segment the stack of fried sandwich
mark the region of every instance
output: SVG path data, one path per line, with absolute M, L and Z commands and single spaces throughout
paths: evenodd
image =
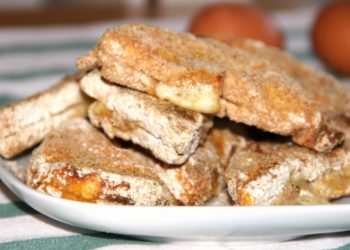
M 319 204 L 350 194 L 350 96 L 343 86 L 327 74 L 309 68 L 285 52 L 265 45 L 259 42 L 240 38 L 196 37 L 190 34 L 179 33 L 146 25 L 126 25 L 107 29 L 94 49 L 76 60 L 80 72 L 76 75 L 65 79 L 53 88 L 29 98 L 3 107 L 0 111 L 0 154 L 6 158 L 11 158 L 43 141 L 32 153 L 27 172 L 27 184 L 33 188 L 53 196 L 82 201 L 113 204 L 134 205 L 205 205 L 220 197 L 229 204 L 248 205 Z

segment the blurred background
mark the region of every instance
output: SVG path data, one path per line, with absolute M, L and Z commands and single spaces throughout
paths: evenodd
M 98 0 L 5 0 L 0 1 L 0 26 L 35 25 L 70 24 L 85 23 L 100 21 L 140 17 L 178 17 L 191 16 L 204 6 L 210 4 L 221 3 L 224 1 L 216 0 Z M 242 0 L 240 1 L 227 1 L 225 2 L 245 3 L 254 4 L 270 10 L 285 9 L 317 5 L 326 1 L 306 0 L 292 0 L 288 1 L 270 0 Z
M 278 1 L 280 0 L 226 1 L 222 7 L 223 1 L 194 0 L 86 0 L 0 0 L 0 104 L 19 97 L 27 96 L 52 84 L 64 75 L 75 71 L 75 59 L 93 47 L 102 33 L 109 27 L 125 23 L 147 23 L 179 31 L 190 31 L 201 34 L 209 27 L 214 27 L 214 31 L 209 29 L 209 33 L 216 33 L 215 29 L 219 28 L 230 33 L 250 31 L 253 36 L 261 33 L 262 38 L 277 39 L 277 43 L 271 45 L 287 50 L 309 65 L 316 68 L 322 68 L 332 73 L 344 82 L 349 81 L 345 74 L 332 67 L 326 66 L 328 62 L 323 55 L 319 56 L 315 52 L 314 40 L 312 40 L 312 28 L 321 9 L 333 1 L 300 0 Z M 254 11 L 229 10 L 226 4 L 250 5 Z M 333 37 L 321 32 L 321 39 L 316 37 L 316 41 L 324 41 L 323 37 Z M 221 6 L 217 11 L 211 12 L 211 8 L 217 5 Z M 335 57 L 345 53 L 343 49 Z M 344 24 L 350 28 L 350 21 Z M 326 50 L 326 57 L 330 54 Z

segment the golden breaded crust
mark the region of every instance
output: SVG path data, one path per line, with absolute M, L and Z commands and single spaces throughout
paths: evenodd
M 350 181 L 349 177 L 350 169 L 350 120 L 345 116 L 338 116 L 328 124 L 346 133 L 346 139 L 344 144 L 327 154 L 321 153 L 291 144 L 279 137 L 275 138 L 268 134 L 262 134 L 262 131 L 252 131 L 248 127 L 240 126 L 223 121 L 215 122 L 211 133 L 208 137 L 215 145 L 220 155 L 227 159 L 225 155 L 231 156 L 225 171 L 225 179 L 228 191 L 233 201 L 239 205 L 274 205 L 297 204 L 317 204 L 328 203 L 330 200 L 350 195 Z M 251 138 L 257 138 L 256 142 Z
M 120 204 L 127 205 L 172 205 L 176 204 L 191 205 L 201 205 L 218 194 L 223 184 L 223 177 L 217 155 L 213 145 L 209 142 L 200 147 L 189 159 L 184 165 L 174 167 L 158 162 L 137 147 L 124 148 L 108 139 L 94 128 L 86 121 L 82 119 L 75 119 L 67 122 L 48 136 L 39 148 L 35 150 L 29 164 L 27 176 L 27 184 L 35 189 L 53 196 L 76 200 L 91 202 Z
M 318 194 L 324 197 L 327 197 L 331 199 L 335 199 L 344 196 L 350 195 L 350 131 L 350 119 L 344 114 L 333 118 L 330 122 L 331 125 L 345 133 L 345 141 L 343 145 L 329 154 L 332 157 L 339 160 L 342 164 L 341 168 L 330 172 L 318 179 L 311 184 L 313 190 Z
M 210 132 L 208 136 L 208 140 L 213 144 L 216 150 L 219 157 L 221 165 L 224 171 L 227 166 L 232 155 L 238 150 L 246 147 L 247 141 L 246 137 L 244 135 L 246 131 L 244 131 L 236 124 L 230 123 L 227 121 L 223 121 L 215 120 L 214 125 Z
M 290 76 L 297 80 L 305 91 L 317 104 L 319 109 L 328 116 L 333 117 L 342 114 L 347 114 L 350 106 L 350 96 L 347 89 L 332 76 L 319 70 L 313 69 L 302 63 L 290 54 L 277 48 L 268 46 L 259 41 L 236 37 L 219 36 L 217 35 L 213 37 L 233 47 L 242 49 L 252 54 L 262 57 L 266 60 L 268 60 L 270 64 L 274 65 L 284 71 Z
M 23 152 L 28 149 L 40 142 L 46 135 L 56 128 L 65 121 L 77 117 L 85 117 L 87 112 L 87 103 L 82 103 L 68 108 L 64 111 L 60 113 L 54 115 L 50 117 L 50 119 L 43 120 L 33 124 L 23 127 L 20 132 L 4 138 L 0 140 L 0 153 L 3 157 L 8 158 L 12 158 L 18 154 Z
M 102 75 L 112 82 L 118 82 L 119 77 L 113 78 L 114 74 L 103 74 L 105 72 L 110 72 L 115 70 L 116 66 L 115 62 L 122 66 L 137 72 L 141 72 L 151 78 L 154 78 L 156 85 L 153 84 L 146 89 L 142 86 L 133 85 L 139 90 L 146 91 L 151 94 L 155 93 L 164 97 L 164 92 L 172 92 L 172 95 L 165 98 L 187 108 L 208 113 L 216 112 L 219 108 L 219 99 L 222 69 L 219 69 L 215 64 L 214 60 L 204 60 L 212 54 L 207 53 L 205 44 L 201 44 L 197 42 L 194 36 L 188 34 L 182 35 L 146 25 L 125 25 L 118 27 L 109 29 L 101 38 L 95 52 L 78 60 L 78 66 L 81 67 L 91 66 L 87 63 L 93 61 L 90 56 L 95 56 L 97 63 L 102 68 Z M 197 56 L 195 60 L 203 58 L 201 63 L 202 67 L 198 68 L 193 64 L 193 58 L 194 52 Z M 197 94 L 199 93 L 204 94 L 203 91 L 211 97 L 206 100 Z M 206 108 L 201 109 L 201 102 L 207 103 Z M 112 75 L 113 79 L 107 78 Z M 127 84 L 122 81 L 121 84 Z
M 93 65 L 101 67 L 101 72 L 104 77 L 112 82 L 140 90 L 167 100 L 185 108 L 205 113 L 215 113 L 220 116 L 227 116 L 232 120 L 255 126 L 264 130 L 284 135 L 291 135 L 299 133 L 296 142 L 321 151 L 329 151 L 343 140 L 341 136 L 334 138 L 332 133 L 326 136 L 326 142 L 332 142 L 324 145 L 310 143 L 309 137 L 300 136 L 301 131 L 306 130 L 303 134 L 314 134 L 318 139 L 318 131 L 324 122 L 316 104 L 305 95 L 301 84 L 285 72 L 278 66 L 259 56 L 238 48 L 231 48 L 225 44 L 213 39 L 203 38 L 197 38 L 189 34 L 183 34 L 145 25 L 124 25 L 119 27 L 111 28 L 103 35 L 94 51 L 79 59 L 77 65 L 82 68 Z M 325 141 L 316 139 L 311 142 Z
M 35 150 L 29 164 L 27 176 L 27 184 L 33 188 L 45 193 L 58 197 L 89 202 L 108 203 L 127 205 L 167 205 L 176 204 L 175 200 L 165 185 L 159 178 L 153 167 L 153 161 L 142 155 L 123 149 L 109 140 L 101 133 L 92 127 L 86 120 L 80 119 L 76 119 L 67 122 L 55 131 L 48 135 L 39 148 Z
M 233 200 L 240 205 L 273 205 L 296 204 L 303 204 L 302 195 L 307 191 L 314 197 L 313 202 L 318 200 L 322 203 L 330 199 L 330 197 L 324 197 L 311 191 L 309 184 L 321 178 L 331 171 L 341 168 L 342 164 L 331 157 L 303 148 L 291 145 L 268 143 L 251 143 L 248 147 L 234 154 L 226 171 L 225 176 L 229 192 Z M 314 198 L 318 195 L 319 199 Z
M 212 124 L 212 122 L 202 114 L 181 108 L 170 103 L 140 92 L 115 85 L 107 84 L 100 76 L 97 71 L 88 73 L 81 81 L 81 87 L 86 93 L 100 101 L 89 109 L 89 117 L 92 123 L 98 127 L 102 127 L 107 134 L 112 139 L 116 137 L 126 140 L 131 140 L 132 142 L 150 150 L 155 157 L 169 164 L 183 164 L 195 151 L 200 143 L 205 140 L 208 131 Z
M 122 64 L 120 61 L 116 61 L 105 67 L 99 68 L 99 71 L 101 71 L 104 79 L 108 80 L 112 83 L 120 84 L 139 91 L 147 93 L 155 97 L 155 91 L 154 86 L 158 85 L 158 81 L 143 73 L 139 71 L 136 71 L 132 68 Z M 91 51 L 77 59 L 76 65 L 80 68 L 89 68 L 94 66 L 98 67 L 96 52 L 95 51 Z
M 209 200 L 218 195 L 224 186 L 223 173 L 217 153 L 213 144 L 208 139 L 205 144 L 199 147 L 193 155 L 189 158 L 187 162 L 180 167 L 173 167 L 162 164 L 158 165 L 157 167 L 160 177 L 167 185 L 174 196 L 185 205 L 202 205 Z
M 215 38 L 226 43 L 234 48 L 240 48 L 252 54 L 262 57 L 271 64 L 279 68 L 301 84 L 301 86 L 309 98 L 315 101 L 318 108 L 324 115 L 326 119 L 335 117 L 343 114 L 348 115 L 350 104 L 350 96 L 348 90 L 330 75 L 321 71 L 313 69 L 302 63 L 286 52 L 274 47 L 265 46 L 262 42 L 242 38 L 218 36 L 216 34 Z M 305 130 L 299 132 L 293 135 L 293 141 L 297 143 L 318 150 L 316 151 L 325 152 L 330 151 L 334 146 L 343 140 L 343 136 L 340 131 L 331 130 L 325 123 L 317 129 Z
M 347 164 L 347 166 L 343 166 L 340 170 L 334 170 L 321 177 L 310 184 L 313 191 L 315 193 L 319 196 L 324 197 L 328 199 L 336 199 L 341 197 L 350 195 L 350 168 Z M 348 152 L 344 157 L 349 157 Z M 346 160 L 349 162 L 349 159 Z
M 345 146 L 335 149 L 332 153 L 326 154 L 318 153 L 308 149 L 292 145 L 276 143 L 264 143 L 250 142 L 247 147 L 236 152 L 230 160 L 230 164 L 225 173 L 228 190 L 233 200 L 240 205 L 272 205 L 295 204 L 319 204 L 345 195 L 349 195 L 350 188 L 350 182 L 348 179 L 350 166 L 349 149 Z M 336 182 L 338 177 L 340 182 Z
M 10 158 L 20 153 L 33 146 L 42 140 L 46 134 L 66 120 L 75 117 L 82 117 L 86 115 L 88 105 L 89 101 L 79 89 L 78 79 L 79 73 L 75 76 L 67 77 L 57 84 L 47 90 L 32 96 L 1 107 L 0 112 L 0 118 L 2 122 L 0 124 L 0 154 L 6 158 Z

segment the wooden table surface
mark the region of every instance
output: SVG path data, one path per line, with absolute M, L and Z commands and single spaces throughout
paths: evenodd
M 114 20 L 133 17 L 156 17 L 160 15 L 157 0 L 147 0 L 144 5 L 139 8 L 133 8 L 127 5 L 123 1 L 110 4 L 91 4 L 87 5 L 77 4 L 51 4 L 36 8 L 4 9 L 0 9 L 0 27 L 29 26 L 63 25 L 87 23 L 92 22 Z

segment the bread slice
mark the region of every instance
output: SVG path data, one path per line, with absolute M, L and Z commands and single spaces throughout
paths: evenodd
M 263 58 L 273 65 L 274 65 L 282 70 L 297 81 L 298 81 L 304 90 L 311 98 L 315 100 L 318 107 L 322 113 L 329 117 L 329 116 L 334 117 L 343 114 L 348 114 L 350 105 L 350 94 L 346 88 L 332 76 L 322 71 L 310 67 L 304 64 L 288 53 L 275 47 L 268 46 L 259 41 L 247 39 L 245 38 L 214 35 L 214 38 L 224 42 L 230 46 L 235 48 L 239 48 L 249 53 Z
M 240 148 L 233 155 L 225 172 L 225 178 L 230 196 L 238 205 L 274 205 L 297 204 L 316 204 L 327 203 L 331 200 L 350 194 L 350 150 L 348 136 L 345 144 L 328 154 L 319 153 L 311 150 L 290 144 L 274 142 L 262 142 L 248 141 L 245 147 Z M 344 117 L 334 122 L 344 131 L 350 131 L 349 126 L 341 123 Z
M 173 167 L 162 164 L 156 166 L 159 172 L 159 176 L 167 185 L 174 196 L 184 205 L 204 205 L 206 202 L 215 197 L 220 193 L 224 185 L 222 166 L 220 164 L 219 158 L 213 144 L 208 139 L 204 145 L 199 147 L 194 154 L 190 157 L 186 163 L 178 167 Z
M 224 120 L 214 120 L 214 126 L 210 132 L 208 136 L 208 140 L 213 144 L 215 148 L 220 160 L 220 165 L 222 166 L 223 172 L 227 168 L 230 159 L 235 152 L 241 149 L 246 147 L 248 140 L 245 136 L 247 131 L 246 131 L 241 127 L 237 124 L 230 123 Z
M 313 69 L 299 61 L 287 52 L 274 47 L 269 47 L 261 42 L 243 38 L 214 35 L 213 37 L 227 44 L 232 47 L 241 49 L 252 55 L 258 56 L 267 60 L 269 64 L 274 66 L 287 74 L 292 78 L 299 83 L 303 90 L 315 103 L 318 109 L 322 112 L 324 119 L 330 119 L 342 115 L 349 116 L 350 104 L 350 95 L 348 90 L 339 82 L 335 78 L 328 74 L 319 70 Z M 320 152 L 327 151 L 340 141 L 343 135 L 331 129 L 325 124 L 314 130 L 303 130 L 293 134 L 293 141 L 302 145 L 315 149 Z
M 334 170 L 321 177 L 312 183 L 311 182 L 312 187 L 316 192 L 322 196 L 327 197 L 331 199 L 337 199 L 337 198 L 350 195 L 350 120 L 346 114 L 331 118 L 331 125 L 340 130 L 345 132 L 345 141 L 342 146 L 338 148 L 328 155 L 339 161 L 342 167 Z
M 84 119 L 79 118 L 65 123 L 46 138 L 39 148 L 35 150 L 29 164 L 27 176 L 27 184 L 33 188 L 53 196 L 69 199 L 91 202 L 127 205 L 173 205 L 177 204 L 192 205 L 201 205 L 218 194 L 223 181 L 217 156 L 213 146 L 209 143 L 199 148 L 193 156 L 182 166 L 174 167 L 159 163 L 138 148 L 124 148 L 118 144 L 107 139 L 104 135 L 94 128 Z
M 81 81 L 81 86 L 84 92 L 100 101 L 92 105 L 89 110 L 89 117 L 93 125 L 103 128 L 107 135 L 112 139 L 116 137 L 126 140 L 130 140 L 134 143 L 150 150 L 155 157 L 168 164 L 183 164 L 195 151 L 200 143 L 204 141 L 207 133 L 212 124 L 212 122 L 202 114 L 181 108 L 166 101 L 160 100 L 152 96 L 133 90 L 114 85 L 109 84 L 102 79 L 97 71 L 93 71 L 84 76 Z
M 27 180 L 27 184 L 33 188 L 50 195 L 63 198 L 90 202 L 120 204 L 123 205 L 165 205 L 176 204 L 175 200 L 164 183 L 159 178 L 153 167 L 153 162 L 140 154 L 127 150 L 123 149 L 109 140 L 101 133 L 92 127 L 86 120 L 80 119 L 76 119 L 67 122 L 47 136 L 39 148 L 34 151 L 28 167 Z
M 227 116 L 234 121 L 257 127 L 264 130 L 283 135 L 292 135 L 296 143 L 323 152 L 329 152 L 344 139 L 343 134 L 328 127 L 312 97 L 306 94 L 300 82 L 284 71 L 276 64 L 270 62 L 259 55 L 237 48 L 233 48 L 214 39 L 198 38 L 189 34 L 177 33 L 146 25 L 125 25 L 109 29 L 101 38 L 95 50 L 77 60 L 78 67 L 83 68 L 94 66 L 100 67 L 102 76 L 112 82 L 136 89 L 169 101 L 184 108 L 204 113 L 216 114 L 221 117 Z
M 80 91 L 78 81 L 78 75 L 64 78 L 61 82 L 60 82 L 49 89 L 33 96 L 1 107 L 0 112 L 0 155 L 6 158 L 10 158 L 15 156 L 38 143 L 53 129 L 58 126 L 63 122 L 74 117 L 82 117 L 86 115 L 89 102 L 86 96 Z

